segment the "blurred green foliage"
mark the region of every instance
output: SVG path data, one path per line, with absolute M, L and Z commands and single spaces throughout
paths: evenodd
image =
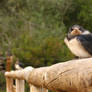
M 0 45 L 0 51 L 5 54 L 8 50 L 9 51 L 17 58 L 27 66 L 31 65 L 35 67 L 51 65 L 59 62 L 63 62 L 70 59 L 75 58 L 65 45 L 64 42 L 64 38 L 68 31 L 68 28 L 74 24 L 78 24 L 86 28 L 91 31 L 92 27 L 92 1 L 90 0 L 87 1 L 81 0 L 38 0 L 1 0 L 0 5 Z M 2 75 L 0 73 L 0 85 L 5 85 L 5 83 L 2 79 Z
M 6 83 L 4 75 L 1 71 L 0 73 L 0 92 L 5 92 L 6 90 L 5 89 Z

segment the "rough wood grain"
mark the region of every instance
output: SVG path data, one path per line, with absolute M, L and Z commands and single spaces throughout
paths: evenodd
M 92 92 L 92 58 L 86 58 L 88 59 L 72 60 L 67 62 L 61 63 L 56 64 L 48 67 L 43 67 L 34 69 L 30 70 L 32 69 L 27 70 L 27 68 L 20 71 L 18 71 L 6 72 L 6 76 L 15 78 L 24 79 L 26 80 L 30 83 L 36 86 L 37 86 L 41 87 L 43 84 L 43 87 L 59 92 Z

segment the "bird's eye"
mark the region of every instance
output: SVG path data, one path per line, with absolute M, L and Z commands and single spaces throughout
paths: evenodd
M 81 28 L 78 29 L 83 32 L 84 30 L 85 29 L 81 27 Z
M 80 27 L 79 30 L 82 30 Z
M 73 29 L 74 28 L 71 28 L 71 32 Z

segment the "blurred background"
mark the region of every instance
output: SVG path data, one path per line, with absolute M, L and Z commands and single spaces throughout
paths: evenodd
M 23 63 L 25 67 L 28 66 L 39 67 L 44 66 L 48 66 L 59 62 L 63 62 L 71 59 L 75 57 L 70 52 L 64 43 L 64 38 L 66 35 L 70 26 L 71 26 L 74 24 L 78 24 L 91 31 L 92 27 L 92 0 L 86 0 L 88 1 L 82 0 L 0 0 L 0 56 L 5 57 L 7 51 L 8 52 L 9 51 L 14 57 L 14 62 L 18 59 L 19 61 Z M 5 80 L 4 76 L 2 72 L 0 72 L 0 92 L 5 92 Z M 5 60 L 1 62 L 6 62 Z M 27 88 L 26 91 L 28 92 Z

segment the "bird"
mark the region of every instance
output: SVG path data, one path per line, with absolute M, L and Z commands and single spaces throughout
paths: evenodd
M 14 65 L 16 70 L 20 70 L 24 68 L 24 67 L 23 63 L 22 63 L 17 60 L 15 63 L 15 65 Z
M 73 26 L 69 28 L 69 31 L 67 35 L 64 40 L 65 43 L 69 49 L 76 57 L 83 58 L 88 58 L 92 57 L 92 33 L 88 30 L 87 30 L 81 26 L 76 24 L 74 25 Z

